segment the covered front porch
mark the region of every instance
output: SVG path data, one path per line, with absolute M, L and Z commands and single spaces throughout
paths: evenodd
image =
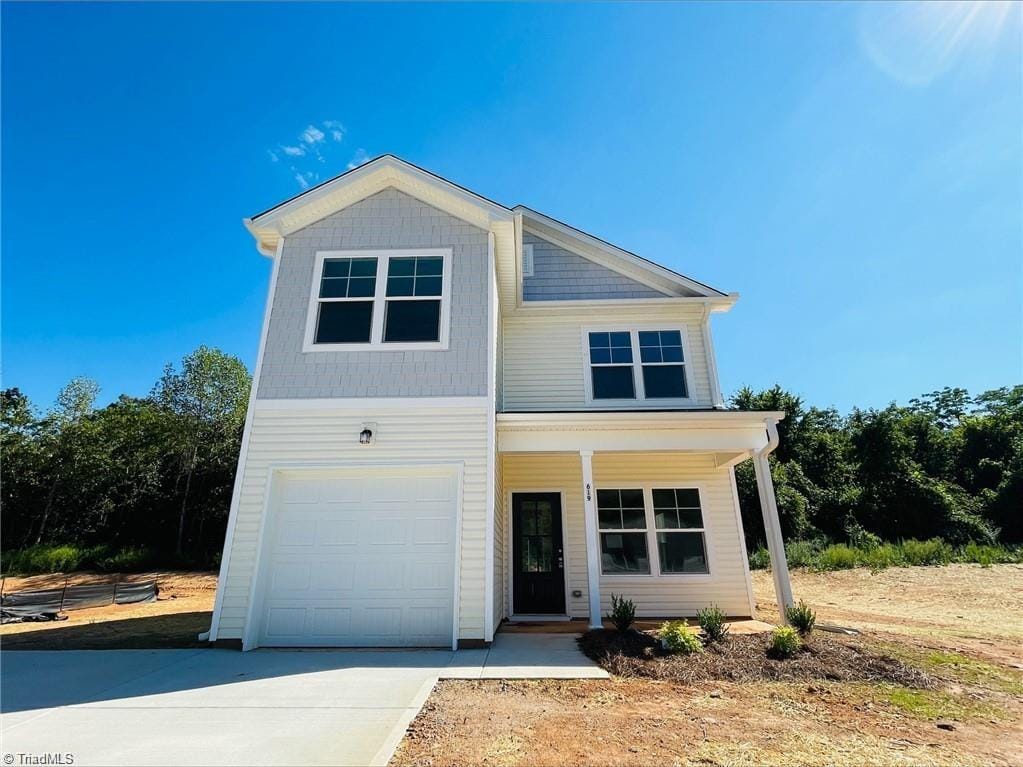
M 504 413 L 497 416 L 498 442 L 493 595 L 495 622 L 554 625 L 583 619 L 588 627 L 600 627 L 614 593 L 634 602 L 639 619 L 691 616 L 712 603 L 734 618 L 756 617 L 733 466 L 749 457 L 754 460 L 779 605 L 793 604 L 767 456 L 777 443 L 776 425 L 783 413 L 717 411 Z

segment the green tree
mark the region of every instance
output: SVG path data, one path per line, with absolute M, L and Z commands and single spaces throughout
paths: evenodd
M 202 345 L 182 360 L 180 371 L 169 364 L 153 393 L 153 399 L 174 417 L 175 422 L 171 441 L 178 456 L 179 478 L 182 482 L 175 549 L 177 554 L 183 554 L 187 518 L 194 480 L 201 466 L 222 464 L 237 458 L 237 439 L 244 422 L 250 383 L 249 374 L 240 359 Z

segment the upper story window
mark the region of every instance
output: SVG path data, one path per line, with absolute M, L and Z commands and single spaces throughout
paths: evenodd
M 679 328 L 670 329 L 584 330 L 584 338 L 588 351 L 588 367 L 586 381 L 586 400 L 592 404 L 625 404 L 641 402 L 646 405 L 687 403 L 690 399 L 686 376 L 683 331 Z
M 428 249 L 413 251 L 359 251 L 318 253 L 316 262 L 303 351 L 406 350 L 446 349 L 448 344 L 451 276 L 451 250 Z

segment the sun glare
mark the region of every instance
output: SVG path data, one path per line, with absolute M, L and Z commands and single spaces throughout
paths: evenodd
M 861 7 L 860 34 L 864 48 L 875 65 L 891 76 L 909 85 L 926 85 L 956 65 L 969 59 L 972 64 L 985 65 L 991 58 L 1003 34 L 1015 30 L 1018 45 L 1021 28 L 1021 5 L 1017 2 L 993 0 L 979 0 L 972 2 L 956 0 L 943 2 L 866 3 Z

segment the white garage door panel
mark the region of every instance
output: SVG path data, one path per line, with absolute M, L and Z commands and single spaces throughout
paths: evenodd
M 335 478 L 282 478 L 268 517 L 268 536 L 263 563 L 260 644 L 264 646 L 450 646 L 452 638 L 455 562 L 456 484 L 453 476 L 401 476 Z

